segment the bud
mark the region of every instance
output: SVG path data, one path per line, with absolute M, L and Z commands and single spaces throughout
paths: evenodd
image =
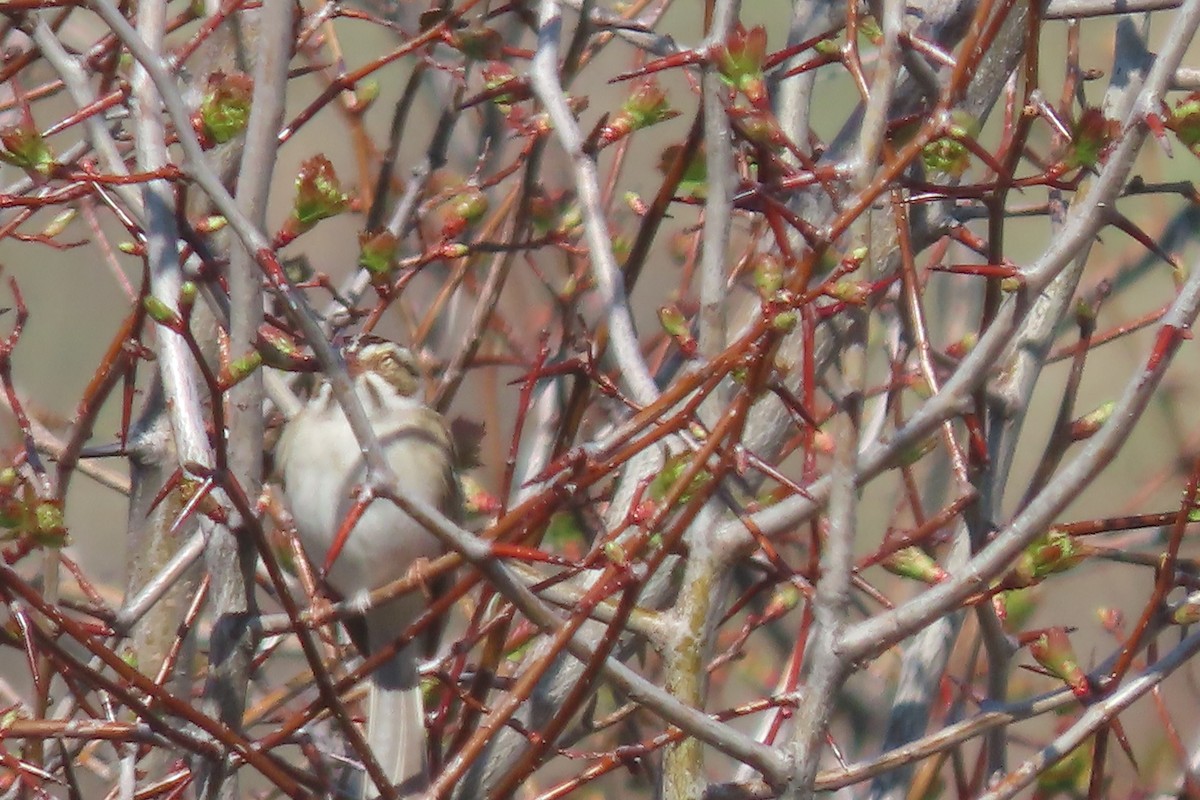
M 1116 402 L 1108 401 L 1094 410 L 1070 423 L 1070 434 L 1072 441 L 1078 441 L 1089 438 L 1108 422 L 1111 417 L 1116 406 Z
M 260 353 L 254 351 L 229 363 L 222 378 L 221 384 L 226 388 L 230 387 L 242 381 L 260 367 L 264 361 Z
M 743 92 L 752 105 L 763 106 L 766 100 L 766 87 L 763 70 L 766 57 L 767 35 L 764 26 L 756 26 L 748 31 L 739 22 L 722 45 L 718 46 L 713 54 L 718 71 L 724 82 L 739 91 Z
M 1190 594 L 1177 606 L 1171 612 L 1170 618 L 1172 623 L 1179 625 L 1192 625 L 1200 622 L 1200 591 L 1195 591 Z
M 623 195 L 622 199 L 625 204 L 633 213 L 639 217 L 645 217 L 649 211 L 649 207 L 641 196 L 637 193 L 633 191 L 626 191 Z
M 860 37 L 865 39 L 872 44 L 879 46 L 883 40 L 883 35 L 882 30 L 879 24 L 873 16 L 868 14 L 860 18 L 858 25 L 858 33 Z
M 455 238 L 471 224 L 482 218 L 487 211 L 489 206 L 487 196 L 476 186 L 466 185 L 458 193 L 451 197 L 445 206 L 445 215 L 442 227 L 442 235 L 448 239 Z
M 978 344 L 978 334 L 974 332 L 968 332 L 959 340 L 950 344 L 946 349 L 946 354 L 953 358 L 961 358 L 968 354 Z
M 837 41 L 833 39 L 823 39 L 813 44 L 813 50 L 821 56 L 832 57 L 839 55 L 841 49 Z
M 1041 582 L 1047 576 L 1069 570 L 1082 561 L 1087 554 L 1084 548 L 1071 536 L 1057 529 L 1052 529 L 1031 544 L 1019 557 L 1014 568 L 1004 580 L 1004 585 L 1009 588 L 1017 588 L 1031 586 Z
M 495 104 L 500 111 L 507 116 L 512 110 L 513 104 L 529 98 L 529 87 L 521 81 L 510 65 L 501 61 L 491 61 L 480 70 L 486 92 L 494 92 L 491 102 Z
M 1074 311 L 1074 316 L 1079 323 L 1092 322 L 1096 321 L 1098 308 L 1096 303 L 1083 298 L 1078 298 L 1075 304 Z
M 302 163 L 295 182 L 296 192 L 291 215 L 285 224 L 284 237 L 286 241 L 312 228 L 317 222 L 341 213 L 347 207 L 348 197 L 343 191 L 331 162 L 323 155 L 316 155 Z
M 355 110 L 360 113 L 364 111 L 372 105 L 379 95 L 380 91 L 380 85 L 378 81 L 373 79 L 366 79 L 357 83 L 355 87 Z
M 655 476 L 647 488 L 647 495 L 656 502 L 660 502 L 665 499 L 675 484 L 682 476 L 691 464 L 691 454 L 683 453 L 667 459 L 659 473 Z M 679 505 L 686 505 L 712 476 L 705 470 L 701 469 L 695 475 L 688 486 L 682 493 L 677 501 Z
M 1069 169 L 1080 167 L 1094 167 L 1102 161 L 1119 130 L 1119 123 L 1107 119 L 1099 108 L 1087 108 L 1072 127 L 1072 140 L 1062 163 Z
M 35 541 L 44 546 L 55 547 L 61 547 L 67 545 L 67 539 L 64 514 L 61 506 L 52 501 L 40 501 L 34 510 L 35 528 L 32 532 Z
M 698 345 L 696 339 L 692 336 L 689 322 L 680 310 L 674 305 L 660 307 L 658 313 L 660 322 L 665 332 L 673 338 L 683 354 L 689 358 L 695 355 Z
M 780 332 L 789 332 L 794 328 L 799 318 L 798 312 L 794 310 L 786 310 L 774 315 L 770 321 L 771 327 Z
M 787 145 L 789 141 L 774 115 L 764 108 L 750 108 L 739 107 L 729 110 L 729 114 L 740 122 L 741 128 L 747 140 L 760 146 L 777 150 Z
M 577 203 L 571 203 L 561 209 L 560 215 L 557 221 L 555 232 L 561 235 L 569 237 L 573 236 L 581 231 L 583 224 L 583 216 L 581 206 Z
M 180 288 L 179 303 L 180 311 L 190 311 L 194 305 L 198 295 L 198 287 L 196 283 L 192 281 L 184 281 Z
M 27 506 L 15 497 L 7 496 L 0 500 L 0 527 L 13 531 L 13 533 L 0 535 L 0 540 L 6 540 L 16 538 L 20 535 L 20 529 L 27 527 L 28 511 Z
M 661 307 L 658 311 L 660 322 L 664 330 L 670 335 L 674 337 L 679 338 L 690 334 L 690 328 L 684 315 L 674 305 Z
M 917 580 L 930 585 L 938 583 L 946 579 L 948 575 L 933 558 L 922 549 L 915 546 L 909 546 L 895 552 L 884 558 L 880 563 L 888 571 L 899 576 Z
M 499 32 L 491 28 L 476 24 L 458 29 L 450 36 L 450 45 L 469 58 L 477 61 L 498 59 L 503 56 L 503 38 Z
M 53 239 L 63 232 L 68 225 L 77 215 L 77 211 L 72 208 L 68 208 L 57 214 L 43 230 L 41 235 L 48 239 Z
M 226 73 L 218 71 L 208 75 L 206 87 L 198 109 L 192 119 L 202 146 L 210 147 L 227 142 L 240 135 L 247 126 L 252 104 L 253 78 L 241 73 Z
M 1122 613 L 1119 609 L 1108 607 L 1103 607 L 1097 610 L 1097 616 L 1103 628 L 1110 633 L 1115 635 L 1119 634 L 1124 625 L 1124 617 Z
M 1046 629 L 1035 639 L 1029 645 L 1030 654 L 1043 668 L 1069 686 L 1073 694 L 1081 700 L 1089 696 L 1091 692 L 1090 681 L 1080 665 L 1071 645 L 1066 629 L 1060 626 Z
M 1169 114 L 1165 122 L 1165 127 L 1173 131 L 1180 142 L 1195 154 L 1200 155 L 1200 92 L 1193 92 L 1179 102 Z
M 926 144 L 922 149 L 922 159 L 925 166 L 929 171 L 946 175 L 955 178 L 961 177 L 970 166 L 970 153 L 967 147 L 958 139 L 951 137 L 942 137 Z
M 812 447 L 815 452 L 824 455 L 829 455 L 833 453 L 835 449 L 835 443 L 832 436 L 824 430 L 818 430 L 813 433 L 812 442 Z
M 613 563 L 619 566 L 624 566 L 627 562 L 626 555 L 621 544 L 615 541 L 609 541 L 604 544 L 602 549 L 606 557 Z
M 764 611 L 764 617 L 773 619 L 798 607 L 803 596 L 799 589 L 791 583 L 786 583 L 776 588 Z
M 277 369 L 292 370 L 304 367 L 311 363 L 311 359 L 302 354 L 290 336 L 268 325 L 260 326 L 259 333 L 261 344 L 257 351 L 265 364 Z
M 228 223 L 226 218 L 221 215 L 211 215 L 197 222 L 194 227 L 198 233 L 205 234 L 210 234 L 218 232 L 226 227 Z
M 454 242 L 447 242 L 438 248 L 438 257 L 445 260 L 452 260 L 465 257 L 469 254 L 470 249 L 466 244 Z
M 761 298 L 767 300 L 776 294 L 784 286 L 784 267 L 779 257 L 771 253 L 762 253 L 754 256 L 752 269 L 754 284 Z
M 41 135 L 34 127 L 31 120 L 24 120 L 14 125 L 0 128 L 0 160 L 11 164 L 27 171 L 34 172 L 42 176 L 49 176 L 55 166 L 54 156 Z
M 177 313 L 159 298 L 149 295 L 143 299 L 143 306 L 149 316 L 156 322 L 169 328 L 176 329 L 181 327 L 182 323 Z
M 934 396 L 934 391 L 927 378 L 921 374 L 911 374 L 907 380 L 907 385 L 920 399 L 925 400 L 929 399 Z
M 837 282 L 826 291 L 827 295 L 851 305 L 860 306 L 865 305 L 870 296 L 872 286 L 870 282 L 858 280 L 843 280 Z
M 367 231 L 360 232 L 358 236 L 360 251 L 358 265 L 368 271 L 373 282 L 379 279 L 385 279 L 396 268 L 398 243 L 395 236 L 387 230 L 375 232 Z
M 680 113 L 670 108 L 664 92 L 653 78 L 648 78 L 634 84 L 632 92 L 620 109 L 601 129 L 599 136 L 599 145 L 603 147 L 613 143 L 634 132 L 678 116 Z
M 611 240 L 611 247 L 614 259 L 618 265 L 623 267 L 633 247 L 633 240 L 627 236 L 622 234 L 614 234 Z
M 470 516 L 485 516 L 489 517 L 498 514 L 503 507 L 499 497 L 489 492 L 476 480 L 468 476 L 464 476 L 461 480 L 464 511 Z

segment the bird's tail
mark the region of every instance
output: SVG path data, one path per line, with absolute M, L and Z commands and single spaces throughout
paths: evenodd
M 367 728 L 367 742 L 384 772 L 402 797 L 425 790 L 428 784 L 428 771 L 422 694 L 419 685 L 399 688 L 388 688 L 373 679 L 369 693 Z M 364 799 L 377 797 L 379 793 L 369 777 L 365 777 L 363 795 Z
M 419 643 L 411 641 L 371 675 L 367 714 L 367 742 L 386 776 L 402 797 L 424 792 L 429 783 L 423 701 L 418 667 Z M 369 611 L 366 616 L 367 638 L 372 648 L 379 648 L 394 640 L 416 615 L 394 603 Z M 362 800 L 378 797 L 379 791 L 369 776 L 364 776 Z

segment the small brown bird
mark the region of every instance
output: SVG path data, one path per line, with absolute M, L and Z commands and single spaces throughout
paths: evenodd
M 414 358 L 406 348 L 375 337 L 359 337 L 343 351 L 356 390 L 390 463 L 406 490 L 455 519 L 460 504 L 452 440 L 442 416 L 421 402 L 421 380 Z M 327 381 L 319 386 L 302 410 L 287 423 L 278 446 L 276 462 L 299 538 L 311 562 L 323 565 L 343 521 L 354 503 L 354 491 L 367 474 L 364 455 Z M 429 781 L 423 706 L 418 673 L 421 643 L 413 640 L 371 675 L 366 738 L 375 756 L 402 796 L 426 788 Z M 355 524 L 326 577 L 330 586 L 349 601 L 360 599 L 373 590 L 404 576 L 416 559 L 434 559 L 445 551 L 436 537 L 389 500 L 375 500 Z M 394 641 L 421 613 L 425 603 L 420 593 L 411 593 L 366 611 L 360 625 L 347 624 L 365 657 Z M 376 796 L 370 780 L 364 778 L 362 797 Z

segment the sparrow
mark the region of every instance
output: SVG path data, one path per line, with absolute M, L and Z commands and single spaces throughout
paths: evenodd
M 407 492 L 430 503 L 451 518 L 458 518 L 460 502 L 452 438 L 443 417 L 421 400 L 421 377 L 412 353 L 395 343 L 372 336 L 360 336 L 342 351 L 355 389 L 390 464 Z M 355 488 L 366 479 L 365 457 L 328 382 L 323 382 L 283 430 L 276 452 L 276 465 L 300 541 L 311 563 L 324 565 L 339 529 L 354 503 Z M 370 675 L 366 739 L 380 765 L 401 795 L 426 789 L 429 781 L 423 704 L 418 669 L 423 643 L 414 639 Z M 416 560 L 438 558 L 445 550 L 435 536 L 390 501 L 372 501 L 350 532 L 326 576 L 327 585 L 347 600 L 361 600 L 372 591 L 404 576 Z M 413 592 L 364 611 L 361 618 L 346 621 L 352 639 L 365 658 L 392 643 L 421 614 L 426 601 L 420 592 Z M 375 796 L 370 780 L 363 778 L 361 797 Z

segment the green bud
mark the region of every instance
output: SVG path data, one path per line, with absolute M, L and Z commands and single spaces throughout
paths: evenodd
M 442 246 L 439 253 L 440 257 L 447 260 L 466 257 L 470 253 L 470 249 L 466 244 L 454 242 L 450 242 Z
M 319 221 L 339 214 L 347 207 L 349 198 L 342 190 L 335 171 L 330 161 L 323 155 L 317 155 L 302 163 L 296 182 L 296 193 L 292 211 L 293 224 L 301 232 L 310 228 Z
M 660 322 L 664 330 L 673 337 L 678 338 L 690 335 L 690 328 L 686 318 L 675 305 L 660 307 L 658 313 Z
M 1174 624 L 1181 625 L 1192 625 L 1200 622 L 1200 591 L 1190 593 L 1185 600 L 1172 610 L 1171 615 L 1171 620 Z
M 56 165 L 53 154 L 41 135 L 33 126 L 31 121 L 26 120 L 0 129 L 0 160 L 11 164 L 25 170 L 48 177 Z
M 922 158 L 925 165 L 931 172 L 944 174 L 956 178 L 962 176 L 970 166 L 970 152 L 962 142 L 954 138 L 947 136 L 932 141 L 922 148 Z
M 656 502 L 660 502 L 664 500 L 675 484 L 683 475 L 691 463 L 691 454 L 683 453 L 669 458 L 651 482 L 647 490 L 647 495 Z M 693 477 L 690 483 L 681 494 L 678 501 L 679 505 L 685 505 L 711 480 L 712 476 L 707 470 L 701 469 Z
M 199 221 L 196 225 L 197 232 L 204 234 L 210 234 L 218 232 L 226 227 L 228 223 L 227 219 L 221 215 L 210 215 Z
M 1011 587 L 1025 587 L 1039 583 L 1050 575 L 1070 570 L 1084 559 L 1087 554 L 1083 547 L 1071 536 L 1057 529 L 1052 529 L 1032 543 L 1021 555 L 1005 583 Z
M 225 143 L 240 135 L 245 129 L 248 123 L 252 103 L 253 81 L 249 76 L 239 73 L 226 73 L 218 71 L 209 75 L 205 92 L 194 120 L 202 141 L 210 145 Z
M 770 324 L 776 331 L 786 332 L 790 331 L 794 328 L 798 321 L 798 313 L 793 310 L 788 310 L 776 314 L 771 320 Z
M 169 327 L 176 327 L 182 323 L 176 312 L 160 299 L 151 295 L 147 295 L 143 301 L 143 306 L 149 316 L 155 321 Z
M 891 554 L 880 562 L 883 567 L 894 574 L 932 585 L 943 580 L 948 576 L 932 557 L 919 547 L 909 546 Z
M 179 305 L 181 309 L 189 309 L 194 306 L 196 300 L 198 295 L 198 287 L 193 281 L 186 281 L 181 285 L 179 299 Z
M 34 514 L 36 526 L 35 536 L 42 545 L 61 546 L 65 544 L 65 520 L 62 508 L 56 503 L 49 501 L 42 501 L 37 504 Z
M 714 49 L 714 58 L 717 69 L 723 81 L 735 89 L 743 92 L 752 104 L 758 104 L 766 100 L 763 70 L 766 59 L 767 35 L 765 27 L 757 26 L 748 30 L 738 22 L 723 44 Z
M 355 93 L 356 100 L 360 108 L 365 108 L 376 100 L 380 92 L 380 85 L 378 81 L 373 79 L 365 79 L 356 84 Z
M 787 583 L 780 586 L 776 589 L 768 606 L 778 608 L 783 611 L 790 611 L 798 607 L 803 597 L 799 589 L 791 583 Z
M 836 40 L 830 39 L 824 39 L 817 42 L 813 45 L 813 49 L 819 54 L 828 57 L 837 56 L 840 51 L 840 47 Z
M 227 387 L 239 383 L 261 366 L 263 362 L 263 358 L 259 352 L 255 351 L 232 361 L 227 368 L 224 382 Z
M 387 230 L 376 232 L 363 231 L 358 235 L 360 250 L 358 264 L 374 276 L 385 276 L 389 274 L 396 268 L 397 260 L 398 243 L 395 236 Z
M 865 305 L 870 296 L 871 288 L 870 282 L 858 280 L 842 280 L 835 283 L 827 292 L 831 296 L 848 304 L 858 306 Z
M 1083 167 L 1094 167 L 1099 163 L 1119 132 L 1120 126 L 1117 121 L 1107 119 L 1100 108 L 1087 108 L 1072 128 L 1072 141 L 1063 162 L 1068 168 Z
M 77 211 L 73 208 L 69 208 L 59 212 L 42 231 L 42 235 L 49 239 L 57 237 L 77 215 Z
M 765 300 L 770 298 L 784 286 L 784 269 L 783 264 L 779 257 L 771 253 L 762 253 L 754 257 L 753 266 L 753 278 L 755 286 L 761 298 Z

